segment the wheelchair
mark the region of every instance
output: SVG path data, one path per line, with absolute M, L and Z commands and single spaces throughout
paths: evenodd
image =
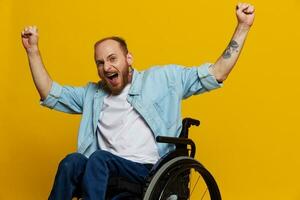
M 152 167 L 144 185 L 139 184 L 126 181 L 126 179 L 119 177 L 110 177 L 108 188 L 106 195 L 106 200 L 116 199 L 133 200 L 198 200 L 202 199 L 221 200 L 221 195 L 215 179 L 211 174 L 201 163 L 194 159 L 196 147 L 193 141 L 187 137 L 190 126 L 199 126 L 200 121 L 190 118 L 185 118 L 182 122 L 182 129 L 179 138 L 158 136 L 155 140 L 160 143 L 167 143 L 175 145 L 175 149 L 164 156 Z M 118 198 L 123 196 L 123 198 Z

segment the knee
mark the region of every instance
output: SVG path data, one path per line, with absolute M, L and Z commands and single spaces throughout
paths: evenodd
M 98 150 L 93 153 L 91 155 L 88 160 L 89 163 L 101 162 L 105 162 L 109 160 L 112 156 L 112 154 L 110 152 L 102 150 Z
M 85 166 L 86 162 L 87 162 L 87 158 L 82 154 L 78 153 L 72 153 L 68 155 L 62 160 L 61 161 L 59 165 L 59 168 L 63 169 L 72 170 L 72 169 L 80 167 Z

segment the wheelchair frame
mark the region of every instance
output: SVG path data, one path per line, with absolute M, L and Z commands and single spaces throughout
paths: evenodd
M 124 181 L 119 177 L 113 178 L 110 182 L 108 187 L 112 187 L 135 194 L 135 197 L 130 198 L 130 200 L 141 200 L 141 195 L 143 200 L 185 200 L 189 199 L 189 190 L 188 186 L 189 180 L 189 173 L 191 169 L 194 169 L 200 173 L 206 185 L 212 200 L 221 200 L 221 195 L 215 179 L 205 167 L 201 163 L 194 159 L 196 147 L 193 141 L 187 137 L 190 126 L 200 126 L 200 121 L 190 118 L 184 118 L 182 124 L 182 130 L 179 138 L 159 136 L 156 138 L 156 142 L 173 144 L 176 146 L 175 150 L 168 153 L 159 160 L 152 168 L 143 186 L 130 182 Z M 167 191 L 166 187 L 170 182 L 179 183 L 175 181 L 180 181 L 180 184 L 183 184 L 183 188 L 176 188 L 178 194 L 180 193 L 179 197 L 175 195 L 171 195 L 167 198 L 163 196 L 164 192 L 172 194 L 172 192 Z M 184 173 L 182 177 L 177 177 L 180 173 Z M 190 149 L 187 147 L 190 146 Z

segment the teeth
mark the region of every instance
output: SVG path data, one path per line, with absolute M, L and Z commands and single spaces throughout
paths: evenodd
M 107 77 L 111 77 L 117 74 L 118 73 L 107 73 L 106 75 Z

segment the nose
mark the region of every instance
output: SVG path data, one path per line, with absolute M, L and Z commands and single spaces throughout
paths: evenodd
M 111 71 L 109 70 L 113 67 L 112 66 L 109 62 L 105 62 L 104 65 L 104 71 Z

